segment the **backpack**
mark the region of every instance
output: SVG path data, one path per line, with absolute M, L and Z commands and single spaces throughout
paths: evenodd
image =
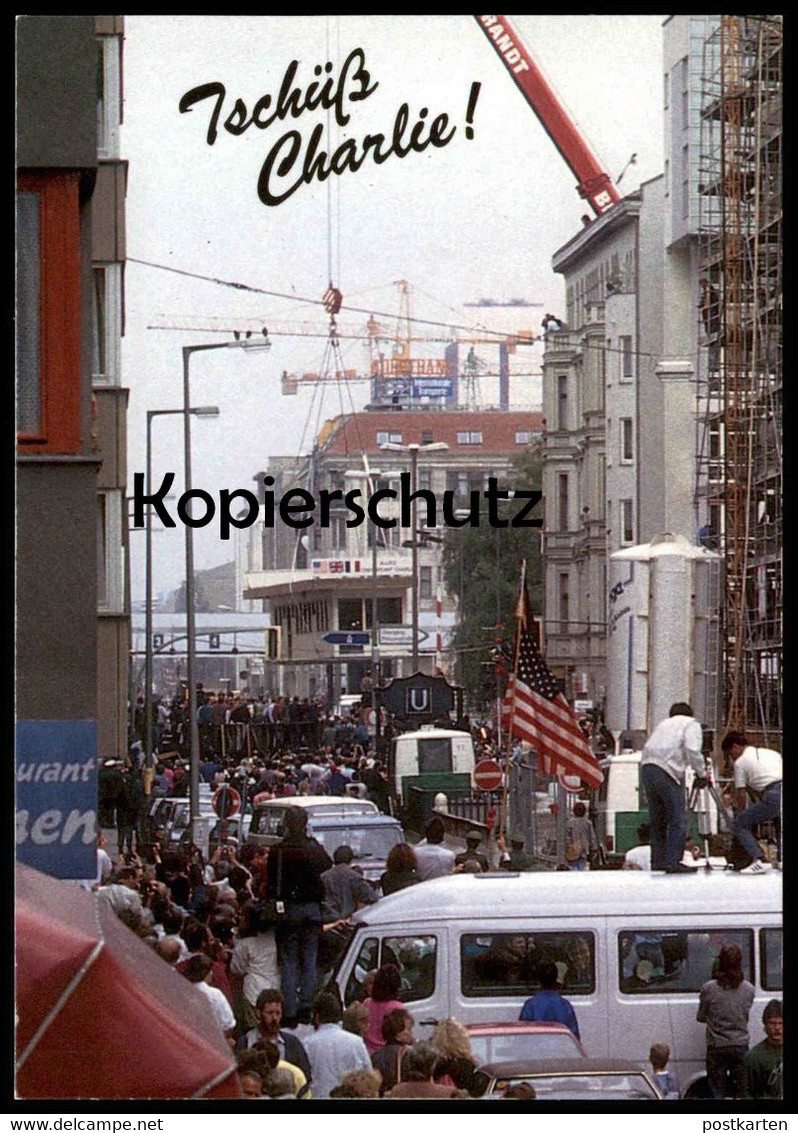
M 581 844 L 578 840 L 574 840 L 567 843 L 565 847 L 565 859 L 568 861 L 578 861 L 583 855 Z

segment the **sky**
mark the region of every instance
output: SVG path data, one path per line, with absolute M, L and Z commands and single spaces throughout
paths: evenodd
M 247 488 L 272 457 L 307 453 L 322 421 L 366 404 L 369 384 L 302 386 L 296 397 L 281 394 L 281 373 L 319 372 L 336 364 L 368 373 L 366 322 L 372 312 L 393 338 L 400 308 L 399 280 L 407 280 L 414 337 L 445 335 L 449 327 L 539 331 L 544 312 L 564 315 L 564 285 L 551 269 L 552 253 L 580 230 L 589 206 L 576 192 L 576 181 L 473 16 L 126 16 L 121 156 L 129 162 L 126 208 L 125 331 L 122 350 L 123 382 L 128 388 L 128 480 L 146 468 L 146 412 L 182 406 L 182 346 L 229 341 L 235 328 L 271 327 L 269 352 L 218 349 L 191 357 L 191 404 L 219 406 L 220 416 L 192 424 L 192 484 L 217 496 L 221 489 Z M 663 16 L 513 16 L 512 22 L 592 149 L 614 180 L 628 164 L 620 190 L 625 193 L 662 172 L 661 44 Z M 319 149 L 328 153 L 347 143 L 361 157 L 365 136 L 384 133 L 388 148 L 402 104 L 420 145 L 429 138 L 435 118 L 440 144 L 375 163 L 368 154 L 357 169 L 304 184 L 298 180 L 313 133 L 320 132 Z M 262 122 L 274 111 L 287 70 L 296 59 L 293 84 L 304 102 L 317 65 L 339 109 L 320 106 L 233 134 L 224 122 L 247 122 L 260 100 Z M 183 487 L 182 419 L 177 415 L 153 419 L 153 480 L 174 471 L 172 513 Z M 180 524 L 153 537 L 155 594 L 178 588 L 184 576 L 184 529 Z M 540 348 L 527 346 L 513 355 L 512 407 L 540 407 Z M 195 566 L 200 569 L 232 560 L 235 546 L 213 526 L 195 531 Z M 343 294 L 341 354 L 332 360 L 325 341 L 328 320 L 320 302 L 330 280 Z M 134 603 L 144 595 L 144 534 L 131 533 L 131 586 Z M 527 308 L 467 307 L 481 297 L 503 300 L 519 297 L 540 305 Z M 182 96 L 210 83 L 215 91 L 180 113 Z M 442 357 L 442 343 L 416 341 L 412 356 Z M 476 354 L 495 370 L 499 350 L 478 344 Z M 495 402 L 495 384 L 485 378 L 480 391 L 484 402 Z M 213 113 L 221 101 L 213 144 L 207 144 Z M 480 87 L 469 118 L 473 83 Z

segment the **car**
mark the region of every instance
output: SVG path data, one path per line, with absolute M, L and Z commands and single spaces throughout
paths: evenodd
M 472 1053 L 479 1064 L 509 1061 L 547 1060 L 565 1058 L 587 1057 L 587 1053 L 579 1040 L 564 1023 L 539 1021 L 541 1022 L 500 1022 L 472 1023 L 466 1025 Z
M 256 806 L 254 812 L 247 836 L 247 841 L 258 846 L 267 846 L 275 844 L 280 840 L 282 823 L 286 807 L 300 807 L 308 813 L 309 819 L 324 816 L 331 818 L 376 815 L 381 813 L 375 803 L 368 799 L 334 796 L 298 796 L 268 800 Z
M 352 865 L 376 888 L 383 873 L 387 867 L 387 857 L 393 847 L 405 840 L 403 828 L 396 818 L 379 814 L 351 815 L 343 817 L 311 816 L 308 823 L 308 833 L 319 841 L 331 857 L 340 845 L 350 845 L 354 855 Z
M 573 1059 L 504 1061 L 485 1064 L 477 1069 L 474 1092 L 487 1099 L 502 1098 L 509 1087 L 525 1082 L 533 1086 L 538 1101 L 561 1100 L 584 1102 L 658 1101 L 662 1099 L 662 1094 L 650 1074 L 637 1063 L 624 1060 L 584 1058 Z

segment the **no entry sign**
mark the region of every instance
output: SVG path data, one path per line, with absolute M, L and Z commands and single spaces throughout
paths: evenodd
M 211 801 L 212 808 L 217 815 L 223 819 L 231 817 L 238 813 L 241 799 L 238 791 L 231 787 L 227 786 L 221 786 L 214 794 Z
M 502 784 L 503 775 L 501 766 L 496 760 L 485 759 L 478 762 L 474 768 L 473 775 L 473 781 L 476 787 L 486 791 L 497 790 Z

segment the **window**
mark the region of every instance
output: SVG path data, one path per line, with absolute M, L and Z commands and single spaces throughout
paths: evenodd
M 456 497 L 464 497 L 468 495 L 470 482 L 468 473 L 464 471 L 449 471 L 447 474 L 447 490 L 452 491 Z
M 682 129 L 686 129 L 689 124 L 689 66 L 688 57 L 684 57 L 680 62 L 681 76 L 681 98 L 682 120 Z
M 355 999 L 365 999 L 363 983 L 367 974 L 385 964 L 392 963 L 400 968 L 402 980 L 398 998 L 402 1003 L 410 1003 L 430 997 L 435 989 L 437 939 L 434 935 L 385 937 L 381 940 L 375 937 L 369 937 L 364 940 L 359 950 L 345 990 L 344 999 L 347 1005 Z
M 121 117 L 120 58 L 120 48 L 121 42 L 119 36 L 102 36 L 97 39 L 97 145 L 99 158 L 113 159 L 119 157 L 119 128 Z
M 618 347 L 620 355 L 620 381 L 630 381 L 633 377 L 633 341 L 631 336 L 619 336 Z
M 417 475 L 418 481 L 418 490 L 431 490 L 431 471 L 428 467 L 422 469 L 418 469 Z
M 558 530 L 562 532 L 570 530 L 569 523 L 569 479 L 568 474 L 562 473 L 558 475 Z
M 470 997 L 482 997 L 508 995 L 523 996 L 534 994 L 540 987 L 539 970 L 543 963 L 555 963 L 565 995 L 586 995 L 595 991 L 595 946 L 593 934 L 589 932 L 530 933 L 522 930 L 514 933 L 463 934 L 460 942 L 462 995 Z
M 530 443 L 532 434 L 528 431 L 517 431 L 515 434 L 515 443 L 518 445 L 526 445 Z
M 777 991 L 782 989 L 783 985 L 782 971 L 783 949 L 782 929 L 778 928 L 761 929 L 759 934 L 760 944 L 760 982 L 763 989 L 769 991 Z
M 430 738 L 417 740 L 418 758 L 418 774 L 439 773 L 450 773 L 452 769 L 452 763 L 451 740 L 447 738 Z
M 16 328 L 17 364 L 17 438 L 20 452 L 74 454 L 80 451 L 83 368 L 81 362 L 81 264 L 79 174 L 37 170 L 19 175 L 17 186 L 17 289 Z
M 559 579 L 559 610 L 560 632 L 566 634 L 569 632 L 570 615 L 569 604 L 569 577 L 568 573 L 561 573 Z
M 123 495 L 120 489 L 99 492 L 98 499 L 97 550 L 97 592 L 98 609 L 103 611 L 122 612 L 124 608 L 124 561 L 122 527 Z
M 383 431 L 378 431 L 376 434 L 376 442 L 378 446 L 389 443 L 402 444 L 402 434 L 398 433 Z
M 363 618 L 362 599 L 338 599 L 338 628 L 341 630 L 363 630 Z
M 558 375 L 557 380 L 557 429 L 560 431 L 566 430 L 568 426 L 568 375 Z
M 419 597 L 422 599 L 431 599 L 433 596 L 433 568 L 430 566 L 421 566 L 419 570 Z
M 24 434 L 38 434 L 41 429 L 40 376 L 40 237 L 39 194 L 30 192 L 18 192 L 16 199 L 17 250 L 16 288 L 17 302 L 16 339 L 17 369 L 16 376 L 17 408 L 17 431 Z
M 631 463 L 633 460 L 633 422 L 632 418 L 620 418 L 620 459 L 622 463 Z
M 625 994 L 646 994 L 698 993 L 705 982 L 712 978 L 713 967 L 723 946 L 734 944 L 741 948 L 745 978 L 752 981 L 753 965 L 753 933 L 749 930 L 730 929 L 680 930 L 651 928 L 637 931 L 621 931 L 618 938 L 620 991 Z
M 682 217 L 687 218 L 689 214 L 689 145 L 684 145 L 682 149 Z
M 346 549 L 347 543 L 347 536 L 346 519 L 342 516 L 331 515 L 330 524 L 330 549 L 334 551 L 342 551 Z
M 98 385 L 120 385 L 119 347 L 121 331 L 121 265 L 117 264 L 94 265 L 93 271 L 92 356 L 92 372 L 93 382 Z
M 621 499 L 620 504 L 621 543 L 626 544 L 632 544 L 634 541 L 633 518 L 633 508 L 631 499 Z
M 402 612 L 402 599 L 398 597 L 377 598 L 377 613 L 380 626 L 403 625 Z M 371 628 L 373 623 L 371 614 L 372 606 L 371 598 L 367 598 L 365 602 L 366 628 Z
M 433 443 L 433 430 L 422 430 L 421 435 L 421 444 L 425 445 Z
M 483 435 L 481 431 L 477 432 L 457 432 L 457 443 L 461 445 L 481 445 L 483 442 Z
M 664 165 L 664 196 L 667 198 L 670 194 L 670 161 L 665 158 Z

